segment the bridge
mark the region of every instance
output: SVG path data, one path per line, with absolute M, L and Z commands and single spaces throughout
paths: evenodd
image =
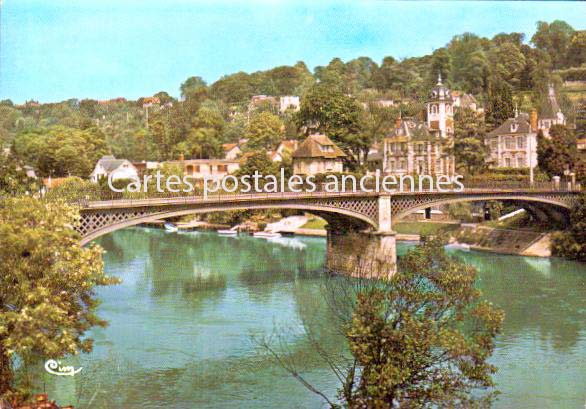
M 539 188 L 467 188 L 461 192 L 440 192 L 436 191 L 391 193 L 359 192 L 336 192 L 244 194 L 229 194 L 204 197 L 198 196 L 136 199 L 123 199 L 81 202 L 81 218 L 76 228 L 82 237 L 81 243 L 85 244 L 98 237 L 113 231 L 142 223 L 192 214 L 237 210 L 274 209 L 295 209 L 308 212 L 324 218 L 328 223 L 328 255 L 344 245 L 345 239 L 351 232 L 370 235 L 369 248 L 364 251 L 395 259 L 395 237 L 392 227 L 392 222 L 403 218 L 412 212 L 430 207 L 460 202 L 504 201 L 517 203 L 534 215 L 543 219 L 567 220 L 568 213 L 577 198 L 578 189 L 561 190 L 548 184 Z M 333 268 L 336 261 L 338 265 L 343 261 L 338 257 L 328 257 L 328 265 Z

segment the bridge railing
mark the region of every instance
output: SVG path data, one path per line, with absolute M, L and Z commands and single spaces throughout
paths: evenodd
M 129 206 L 154 205 L 158 204 L 167 205 L 204 202 L 211 203 L 263 200 L 280 199 L 280 200 L 289 198 L 293 199 L 356 196 L 365 197 L 379 195 L 374 185 L 364 186 L 374 191 L 368 192 L 363 190 L 355 191 L 330 192 L 325 190 L 324 185 L 317 185 L 316 191 L 310 192 L 297 192 L 287 191 L 275 193 L 256 193 L 222 192 L 209 195 L 205 198 L 202 194 L 197 195 L 180 192 L 167 194 L 133 193 L 130 197 L 120 193 L 112 192 L 112 195 L 102 195 L 99 199 L 91 198 L 76 199 L 75 203 L 83 207 L 106 207 L 124 205 Z M 551 182 L 537 182 L 530 186 L 526 183 L 513 181 L 504 183 L 500 182 L 473 183 L 464 185 L 464 192 L 496 193 L 503 192 L 548 192 L 557 191 L 561 192 L 580 191 L 580 186 L 571 186 L 567 184 L 555 184 Z M 414 190 L 393 193 L 399 195 L 438 193 L 438 190 Z M 380 192 L 385 192 L 381 188 Z

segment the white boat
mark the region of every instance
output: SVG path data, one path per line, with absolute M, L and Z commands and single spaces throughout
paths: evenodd
M 229 229 L 221 229 L 216 231 L 219 235 L 234 236 L 238 235 L 238 231 L 237 230 Z
M 171 223 L 168 222 L 164 224 L 165 231 L 166 230 L 172 232 L 177 232 L 178 230 L 177 226 Z
M 282 234 L 273 232 L 267 231 L 262 231 L 253 233 L 254 238 L 255 237 L 266 238 L 277 238 L 282 236 L 280 235 Z

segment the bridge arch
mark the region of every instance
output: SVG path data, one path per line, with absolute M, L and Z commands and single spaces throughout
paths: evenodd
M 425 209 L 430 207 L 464 202 L 473 203 L 471 202 L 506 201 L 518 203 L 521 205 L 533 204 L 545 206 L 556 212 L 567 215 L 572 206 L 568 202 L 554 196 L 537 196 L 510 194 L 505 194 L 497 195 L 493 194 L 466 196 L 452 196 L 421 202 L 417 202 L 410 206 L 403 205 L 393 210 L 393 219 L 396 221 L 402 219 L 416 211 Z M 407 199 L 406 203 L 410 202 Z
M 256 204 L 252 207 L 246 204 L 238 205 L 220 205 L 202 208 L 197 207 L 179 210 L 173 209 L 143 214 L 106 224 L 84 235 L 82 233 L 81 245 L 84 245 L 99 237 L 117 230 L 145 223 L 176 217 L 194 214 L 201 214 L 230 211 L 235 210 L 261 210 L 272 209 L 279 210 L 288 209 L 305 211 L 316 215 L 323 218 L 331 225 L 343 225 L 352 230 L 377 230 L 377 224 L 374 219 L 362 213 L 348 209 L 317 205 L 297 203 Z

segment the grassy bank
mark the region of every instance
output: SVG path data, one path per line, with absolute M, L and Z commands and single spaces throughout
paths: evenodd
M 393 225 L 393 230 L 400 234 L 417 234 L 422 236 L 444 234 L 452 232 L 458 230 L 459 226 L 458 224 L 445 223 L 431 222 L 400 222 Z

